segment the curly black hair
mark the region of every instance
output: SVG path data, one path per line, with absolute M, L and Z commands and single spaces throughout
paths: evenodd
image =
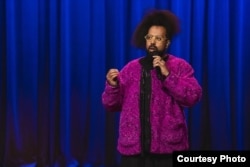
M 145 35 L 147 34 L 150 27 L 155 25 L 156 26 L 162 26 L 166 29 L 167 33 L 167 37 L 170 41 L 171 40 L 173 36 L 177 34 L 180 30 L 179 23 L 179 19 L 173 13 L 168 10 L 158 10 L 154 9 L 150 11 L 143 17 L 142 21 L 138 24 L 138 25 L 133 35 L 132 40 L 132 44 L 136 47 L 140 48 L 145 49 L 146 42 L 144 38 Z

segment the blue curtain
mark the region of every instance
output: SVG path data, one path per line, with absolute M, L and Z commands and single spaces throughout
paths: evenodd
M 105 76 L 109 68 L 114 67 L 121 69 L 128 61 L 143 55 L 144 51 L 134 48 L 130 42 L 133 31 L 146 11 L 153 8 L 171 10 L 180 18 L 181 26 L 181 33 L 173 39 L 169 52 L 188 61 L 195 68 L 195 74 L 203 89 L 203 98 L 195 107 L 186 110 L 187 121 L 189 128 L 191 150 L 250 150 L 250 105 L 249 101 L 250 89 L 250 48 L 250 1 L 244 0 L 120 0 L 0 0 L 0 166 L 11 167 L 21 166 L 54 167 L 74 167 L 78 166 L 87 167 L 108 167 L 115 166 L 119 161 L 119 155 L 116 150 L 116 144 L 119 119 L 119 113 L 109 113 L 105 111 L 101 103 L 101 94 L 104 88 Z

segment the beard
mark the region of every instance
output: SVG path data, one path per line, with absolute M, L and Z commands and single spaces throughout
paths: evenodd
M 140 62 L 142 65 L 146 70 L 150 70 L 153 69 L 153 63 L 152 65 L 153 60 L 153 56 L 159 56 L 164 57 L 166 49 L 162 50 L 160 50 L 154 45 L 149 46 L 146 50 L 146 56 L 140 60 Z
M 155 45 L 151 45 L 147 48 L 146 53 L 147 51 L 147 56 L 153 59 L 152 56 L 158 56 L 163 57 L 165 53 L 166 50 L 165 49 L 163 50 L 159 50 Z

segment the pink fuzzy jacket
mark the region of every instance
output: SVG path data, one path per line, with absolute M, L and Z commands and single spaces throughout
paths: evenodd
M 196 104 L 200 100 L 202 93 L 201 87 L 195 78 L 193 68 L 184 60 L 171 55 L 169 55 L 166 65 L 170 72 L 167 78 L 163 81 L 158 80 L 156 74 L 156 70 L 151 70 L 152 90 L 151 94 L 150 111 L 151 137 L 151 153 L 162 154 L 171 153 L 176 150 L 185 150 L 189 148 L 188 136 L 188 132 L 184 115 L 183 107 L 190 107 Z M 102 103 L 107 111 L 121 111 L 120 116 L 119 135 L 117 148 L 120 153 L 124 155 L 133 155 L 140 154 L 141 150 L 140 138 L 141 132 L 139 99 L 140 95 L 140 84 L 141 66 L 138 58 L 128 63 L 120 72 L 118 77 L 119 83 L 119 87 L 113 87 L 107 84 L 102 95 Z

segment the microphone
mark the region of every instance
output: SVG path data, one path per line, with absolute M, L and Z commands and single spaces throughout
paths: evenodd
M 157 78 L 160 80 L 162 80 L 163 76 L 162 76 L 160 67 L 158 66 L 156 66 L 155 69 L 157 74 Z
M 161 73 L 161 70 L 159 66 L 156 66 L 155 69 L 157 74 L 157 78 L 160 80 L 163 80 L 164 77 L 163 76 Z M 152 53 L 151 51 L 151 56 L 157 56 L 162 55 L 157 51 L 153 51 Z M 153 60 L 153 59 L 152 58 L 152 60 Z

